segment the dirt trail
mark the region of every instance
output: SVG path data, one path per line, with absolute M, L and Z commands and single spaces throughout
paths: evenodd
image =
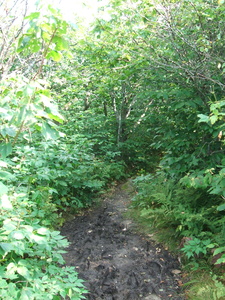
M 67 265 L 76 266 L 80 277 L 86 281 L 85 284 L 90 293 L 85 297 L 90 300 L 139 300 L 137 299 L 150 300 L 170 299 L 177 300 L 185 299 L 179 293 L 179 289 L 178 285 L 179 275 L 174 274 L 179 268 L 179 262 L 169 252 L 165 250 L 159 245 L 157 245 L 147 237 L 134 233 L 135 224 L 130 220 L 123 217 L 123 213 L 127 210 L 127 206 L 130 200 L 129 192 L 124 189 L 124 185 L 119 185 L 110 196 L 103 200 L 101 206 L 95 209 L 82 216 L 78 216 L 73 220 L 66 223 L 63 227 L 61 233 L 68 238 L 71 244 L 68 249 L 68 253 L 64 255 Z

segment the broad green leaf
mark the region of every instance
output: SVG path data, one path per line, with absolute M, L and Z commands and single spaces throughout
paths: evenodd
M 28 45 L 30 41 L 31 37 L 27 36 L 23 36 L 19 39 L 18 43 L 18 47 L 17 52 L 19 53 L 23 51 Z
M 15 239 L 17 240 L 21 240 L 25 238 L 25 236 L 22 231 L 18 231 L 20 230 L 12 232 L 10 236 Z
M 16 288 L 16 284 L 13 282 L 9 282 L 8 285 L 8 290 L 11 297 L 10 299 L 18 299 L 19 297 L 20 291 Z M 8 278 L 13 281 L 19 277 L 15 275 L 13 276 L 14 275 L 9 276 L 7 275 Z
M 225 210 L 225 204 L 223 204 L 217 207 L 218 212 L 219 211 L 221 211 Z
M 207 245 L 207 248 L 211 249 L 215 248 L 215 244 L 211 244 Z
M 0 243 L 0 247 L 3 249 L 6 254 L 13 250 L 14 248 L 12 244 L 10 243 Z
M 69 48 L 68 43 L 65 39 L 59 36 L 55 36 L 52 41 L 56 44 L 56 50 L 58 51 L 63 50 L 67 50 Z
M 27 113 L 27 105 L 23 105 L 20 109 L 17 119 L 17 122 L 18 126 L 25 120 Z M 28 99 L 27 100 L 28 102 Z
M 56 115 L 51 113 L 49 114 L 48 115 L 49 119 L 55 120 L 56 121 L 61 124 L 63 124 L 63 118 L 60 114 Z
M 41 94 L 40 97 L 41 102 L 45 105 L 43 106 L 50 107 L 54 106 L 53 102 L 52 104 L 52 99 L 43 94 Z
M 199 121 L 199 123 L 204 122 L 208 123 L 209 121 L 209 117 L 205 115 L 201 114 L 198 114 L 199 119 L 198 123 Z
M 31 278 L 28 268 L 25 266 L 18 266 L 17 271 L 18 273 L 26 279 L 30 279 Z
M 25 228 L 27 232 L 32 233 L 34 229 L 32 226 L 28 225 L 21 225 L 21 228 Z
M 60 26 L 58 26 L 57 31 L 57 33 L 63 35 L 67 33 L 67 31 L 68 25 L 66 21 L 61 21 L 60 24 Z
M 58 138 L 59 138 L 59 134 L 58 131 L 53 128 L 49 126 L 49 124 L 45 122 L 44 123 L 43 121 L 41 130 L 42 134 L 46 140 L 54 140 Z
M 0 167 L 4 167 L 7 168 L 8 166 L 9 165 L 5 162 L 4 161 L 0 161 Z
M 211 117 L 209 118 L 212 125 L 216 123 L 215 122 L 218 120 L 218 116 L 214 115 L 213 116 L 209 116 Z
M 16 132 L 15 128 L 11 127 L 7 127 L 6 130 L 6 134 L 12 137 L 15 137 L 16 136 Z
M 0 179 L 10 179 L 14 176 L 12 174 L 6 171 L 0 171 Z
M 218 254 L 223 253 L 225 251 L 225 247 L 221 247 L 217 248 L 213 253 L 213 257 L 214 256 Z
M 9 199 L 8 195 L 4 194 L 5 195 L 0 196 L 0 208 L 7 210 L 12 210 L 13 208 L 13 207 L 10 200 Z
M 14 229 L 15 231 L 17 227 L 16 226 L 12 221 L 11 219 L 6 219 L 5 221 L 4 219 L 3 225 L 3 229 L 9 233 L 13 231 Z
M 31 234 L 30 237 L 30 239 L 38 244 L 45 244 L 46 242 L 46 238 L 47 237 L 34 234 Z
M 38 229 L 37 232 L 37 233 L 41 235 L 45 235 L 49 234 L 49 230 L 47 228 L 43 227 L 42 227 Z
M 50 41 L 49 40 L 51 37 L 51 33 L 49 32 L 43 31 L 42 34 L 42 39 L 46 41 Z
M 7 269 L 7 274 L 14 274 L 15 273 L 17 269 L 17 265 L 14 263 L 13 262 L 9 263 L 9 264 L 6 269 Z
M 0 183 L 0 196 L 1 196 L 7 193 L 8 191 L 8 187 L 1 182 Z
M 31 44 L 29 44 L 29 49 L 32 53 L 36 53 L 40 51 L 41 49 L 41 45 L 39 41 L 40 40 L 33 40 Z
M 33 290 L 32 288 L 24 287 L 23 286 L 20 298 L 20 300 L 26 300 L 35 299 L 33 294 Z
M 11 143 L 2 143 L 4 144 L 0 144 L 0 157 L 4 158 L 3 159 L 5 158 L 12 153 L 12 147 Z
M 39 26 L 45 31 L 51 33 L 52 32 L 52 28 L 48 23 L 44 23 Z
M 4 137 L 8 136 L 6 135 L 13 137 L 17 136 L 16 135 L 16 131 L 15 127 L 9 126 L 11 127 L 8 127 L 4 126 L 0 131 L 1 135 Z
M 74 56 L 72 52 L 68 51 L 67 50 L 66 55 L 69 59 L 72 59 Z
M 61 60 L 62 56 L 62 54 L 58 52 L 52 50 L 52 51 L 49 52 L 46 57 L 48 59 L 52 58 L 53 60 L 57 62 Z
M 215 263 L 215 265 L 220 264 L 224 264 L 225 262 L 225 255 L 222 255 L 221 258 L 218 259 Z M 225 295 L 224 294 L 223 292 L 221 295 L 222 296 L 218 298 L 221 299 L 223 299 L 221 297 Z M 224 288 L 224 286 L 221 282 L 221 288 Z
M 0 289 L 4 289 L 8 287 L 8 284 L 6 280 L 1 278 L 0 279 Z M 2 275 L 1 274 L 1 276 L 2 276 Z
M 40 12 L 34 12 L 32 13 L 28 16 L 25 17 L 25 19 L 34 20 L 34 19 L 38 19 L 40 16 Z
M 34 93 L 36 89 L 33 85 L 29 84 L 25 86 L 23 90 L 24 94 L 24 96 L 26 96 L 31 97 Z

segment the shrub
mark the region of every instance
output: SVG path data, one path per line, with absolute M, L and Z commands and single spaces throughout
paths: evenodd
M 222 232 L 221 214 L 218 213 L 217 206 L 221 200 L 220 198 L 209 194 L 203 189 L 188 188 L 177 182 L 172 179 L 168 179 L 162 174 L 153 175 L 139 176 L 134 180 L 138 192 L 133 201 L 133 206 L 139 208 L 143 217 L 148 218 L 153 227 L 163 228 L 172 227 L 176 233 L 177 237 L 192 237 L 193 241 L 192 242 L 197 241 L 202 245 L 201 249 L 205 249 L 199 252 L 205 253 L 207 244 L 203 247 L 204 242 L 210 240 L 221 240 Z M 194 257 L 195 250 L 192 249 L 191 255 L 187 255 L 190 257 Z M 191 245 L 185 247 L 184 253 L 185 252 Z
M 0 292 L 2 299 L 7 299 L 11 300 L 20 299 L 65 299 L 67 296 L 70 299 L 84 299 L 82 295 L 85 291 L 82 280 L 78 279 L 78 275 L 73 267 L 63 267 L 64 261 L 62 255 L 65 251 L 64 250 L 68 245 L 67 240 L 57 231 L 50 230 L 42 225 L 41 217 L 37 215 L 37 207 L 32 200 L 31 201 L 26 193 L 17 193 L 9 192 L 1 195 L 0 210 L 0 272 L 1 276 L 0 283 Z

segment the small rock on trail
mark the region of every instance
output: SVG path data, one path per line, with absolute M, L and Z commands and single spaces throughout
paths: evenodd
M 127 208 L 130 198 L 129 194 L 118 185 L 112 195 L 103 201 L 100 207 L 87 212 L 84 216 L 76 216 L 74 220 L 66 222 L 61 231 L 62 235 L 66 236 L 70 242 L 67 252 L 64 256 L 67 265 L 75 266 L 79 274 L 79 277 L 85 280 L 85 285 L 89 292 L 86 296 L 86 299 L 93 300 L 136 300 L 140 299 L 145 300 L 180 300 L 184 299 L 179 293 L 178 280 L 179 282 L 179 274 L 174 274 L 173 271 L 179 269 L 179 263 L 170 253 L 146 237 L 134 232 L 134 223 L 130 220 L 124 218 L 123 215 Z

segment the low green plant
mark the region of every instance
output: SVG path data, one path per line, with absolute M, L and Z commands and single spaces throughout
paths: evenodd
M 206 194 L 203 190 L 194 189 L 185 187 L 172 179 L 167 179 L 165 174 L 159 174 L 155 175 L 144 175 L 137 177 L 134 181 L 138 192 L 133 201 L 133 207 L 138 206 L 142 211 L 142 215 L 150 219 L 153 225 L 157 227 L 165 227 L 172 226 L 176 231 L 178 236 L 184 236 L 188 237 L 193 236 L 200 236 L 206 239 L 207 235 L 210 237 L 212 231 L 216 232 L 218 230 L 216 222 L 217 215 L 216 206 L 211 206 L 209 199 L 211 196 Z M 215 223 L 211 222 L 214 217 Z
M 204 189 L 187 187 L 172 179 L 168 179 L 163 172 L 155 175 L 144 175 L 137 177 L 134 181 L 136 186 L 137 192 L 133 200 L 133 208 L 137 207 L 140 212 L 140 216 L 148 221 L 151 226 L 163 230 L 170 227 L 173 231 L 174 235 L 177 239 L 188 238 L 188 242 L 184 244 L 181 250 L 188 258 L 196 261 L 202 257 L 207 258 L 213 255 L 209 250 L 210 246 L 214 249 L 214 256 L 221 254 L 217 263 L 224 263 L 224 243 L 223 206 L 220 197 L 208 193 Z M 221 206 L 221 210 L 217 209 Z
M 67 210 L 68 208 L 77 209 L 83 208 L 92 204 L 99 192 L 106 188 L 108 184 L 114 180 L 119 180 L 126 177 L 123 163 L 114 161 L 115 160 L 105 161 L 94 156 L 91 146 L 88 140 L 80 135 L 65 138 L 67 139 L 62 138 L 56 141 L 45 141 L 30 145 L 19 144 L 14 153 L 13 161 L 9 160 L 9 167 L 14 176 L 7 181 L 16 187 L 17 184 L 28 187 L 35 203 L 42 207 L 50 206 L 54 209 Z M 52 212 L 50 208 L 49 212 Z
M 214 282 L 215 288 L 214 290 L 213 288 L 213 300 L 222 299 L 220 300 L 224 299 L 225 295 L 225 291 L 224 278 L 221 277 L 221 278 L 215 275 L 212 278 Z
M 199 239 L 195 237 L 193 237 L 187 242 L 186 242 L 184 246 L 181 250 L 182 251 L 183 251 L 188 258 L 188 259 L 192 258 L 196 258 L 201 256 L 202 253 L 205 256 L 207 253 L 207 247 L 211 242 L 211 240 L 210 239 L 204 240 Z
M 62 256 L 66 247 L 68 247 L 68 241 L 57 231 L 51 230 L 41 224 L 41 216 L 38 217 L 36 213 L 37 208 L 26 193 L 8 193 L 1 194 L 0 211 L 0 291 L 1 299 L 17 300 L 30 299 L 64 299 L 67 297 L 70 299 L 83 299 L 82 294 L 86 291 L 74 268 L 70 267 L 64 267 L 64 260 Z
M 136 194 L 133 199 L 132 206 L 137 219 L 139 219 L 148 232 L 155 233 L 156 237 L 160 236 L 160 241 L 168 246 L 168 229 L 173 236 L 173 240 L 177 241 L 174 250 L 183 252 L 182 262 L 189 274 L 188 282 L 184 284 L 184 288 L 187 287 L 187 298 L 195 300 L 207 299 L 220 300 L 224 299 L 225 294 L 224 279 L 220 272 L 225 261 L 224 255 L 225 251 L 224 242 L 224 208 L 221 197 L 209 194 L 205 189 L 188 187 L 171 178 L 170 179 L 162 172 L 154 175 L 150 174 L 138 176 L 134 181 L 136 189 Z M 220 267 L 215 269 L 213 264 Z
M 200 300 L 204 299 L 209 300 L 223 300 L 225 296 L 225 291 L 224 280 L 223 276 L 218 276 L 211 273 L 207 271 L 202 270 L 198 270 L 191 273 L 191 280 L 184 284 L 185 287 L 189 287 L 186 293 L 187 299 Z
M 217 266 L 223 266 L 225 263 L 225 247 L 224 245 L 220 245 L 217 243 L 210 243 L 207 247 L 209 250 L 210 248 L 213 254 L 213 257 L 212 262 Z

